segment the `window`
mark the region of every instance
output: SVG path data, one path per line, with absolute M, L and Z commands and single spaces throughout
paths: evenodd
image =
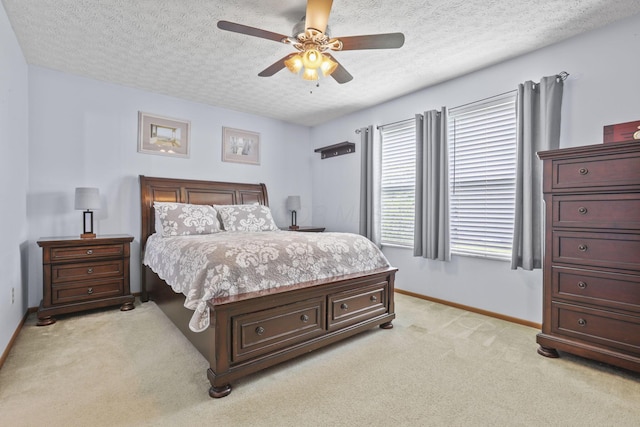
M 450 110 L 448 119 L 450 166 L 450 203 L 451 249 L 453 254 L 476 256 L 494 259 L 511 260 L 515 198 L 516 134 L 515 100 L 516 92 L 510 93 Z
M 413 247 L 414 218 L 415 178 L 415 119 L 404 120 L 404 121 L 380 127 L 381 145 L 381 244 L 386 245 L 408 247 Z

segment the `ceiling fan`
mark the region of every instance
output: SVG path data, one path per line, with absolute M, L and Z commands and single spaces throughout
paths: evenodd
M 293 28 L 293 36 L 288 36 L 240 24 L 222 20 L 217 23 L 218 28 L 224 30 L 271 40 L 293 46 L 298 51 L 285 56 L 257 74 L 262 77 L 269 77 L 286 67 L 295 74 L 302 72 L 302 78 L 306 80 L 319 80 L 320 74 L 333 77 L 337 82 L 341 84 L 351 81 L 353 77 L 328 51 L 338 51 L 372 49 L 385 49 L 400 48 L 404 43 L 404 35 L 400 33 L 392 33 L 329 38 L 327 25 L 332 5 L 332 0 L 307 0 L 306 16 Z

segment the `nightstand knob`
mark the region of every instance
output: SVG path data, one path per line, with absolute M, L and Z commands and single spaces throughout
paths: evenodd
M 348 310 L 348 305 L 346 303 L 342 303 L 340 307 L 343 310 Z
M 309 316 L 305 314 L 304 314 L 300 316 L 301 321 L 306 323 L 307 322 L 309 321 Z
M 579 207 L 578 210 L 579 213 L 583 215 L 587 213 L 588 211 L 586 207 Z
M 93 288 L 89 287 L 91 288 L 88 288 L 87 292 L 89 295 L 93 294 L 94 290 L 93 292 Z
M 585 282 L 581 281 L 579 282 L 578 282 L 577 286 L 581 289 L 586 289 L 587 285 Z
M 585 319 L 579 318 L 577 322 L 578 324 L 578 325 L 582 326 L 586 326 L 587 323 Z
M 578 247 L 578 249 L 582 252 L 586 252 L 588 250 L 588 246 L 584 244 L 580 244 Z
M 255 331 L 257 335 L 261 335 L 264 334 L 265 330 L 263 327 L 260 326 L 256 328 Z
M 373 302 L 377 302 L 377 297 L 374 295 L 373 294 L 370 298 L 370 301 Z
M 93 268 L 91 267 L 87 269 L 87 274 L 92 274 L 93 272 Z
M 587 168 L 580 168 L 579 171 L 580 174 L 583 175 L 587 175 L 589 171 Z
M 93 254 L 93 250 L 90 249 L 86 251 L 86 254 L 89 255 Z

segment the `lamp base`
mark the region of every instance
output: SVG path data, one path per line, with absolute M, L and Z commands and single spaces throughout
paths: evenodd
M 293 225 L 289 226 L 289 229 L 292 230 L 298 230 L 299 228 L 300 227 L 296 225 Z
M 79 236 L 84 239 L 96 238 L 96 234 L 94 233 L 84 233 Z

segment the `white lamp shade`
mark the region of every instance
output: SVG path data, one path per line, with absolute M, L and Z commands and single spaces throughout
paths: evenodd
M 100 203 L 99 188 L 80 187 L 75 189 L 75 210 L 93 210 L 100 209 Z
M 301 205 L 300 196 L 288 196 L 287 200 L 286 205 L 287 210 L 292 211 L 297 211 L 301 209 Z

